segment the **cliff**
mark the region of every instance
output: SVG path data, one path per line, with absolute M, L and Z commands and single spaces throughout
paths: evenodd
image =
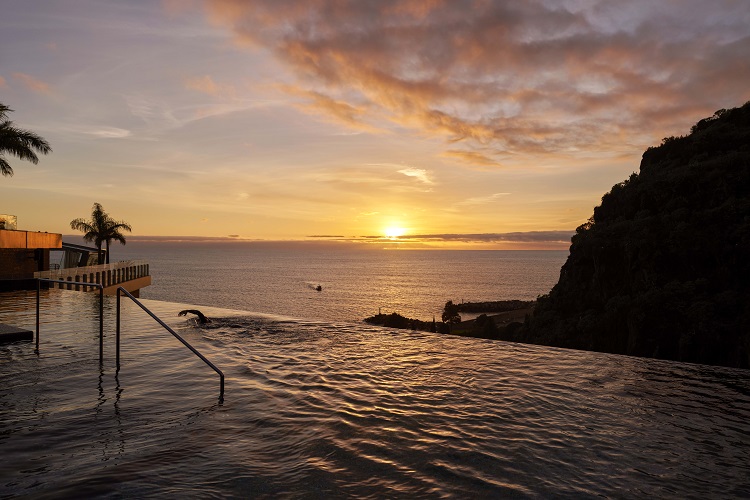
M 660 146 L 647 149 L 642 158 L 639 171 L 604 195 L 589 221 L 577 228 L 559 280 L 549 294 L 539 298 L 534 314 L 514 340 L 525 342 L 597 351 L 750 368 L 750 102 L 739 108 L 718 111 L 712 117 L 699 121 L 687 136 L 666 138 Z

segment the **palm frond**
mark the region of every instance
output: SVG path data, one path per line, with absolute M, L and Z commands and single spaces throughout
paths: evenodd
M 0 153 L 0 173 L 4 176 L 12 176 L 13 174 L 13 170 L 7 162 L 2 156 Z
M 23 160 L 31 161 L 33 163 L 38 163 L 38 157 L 34 151 L 38 151 L 43 154 L 47 154 L 52 151 L 48 142 L 38 135 L 32 132 L 16 128 L 10 125 L 11 122 L 5 122 L 0 125 L 0 151 L 6 152 Z
M 22 160 L 29 161 L 37 165 L 39 159 L 36 152 L 47 154 L 52 151 L 48 142 L 40 136 L 30 131 L 18 128 L 13 126 L 13 122 L 7 119 L 8 113 L 14 111 L 6 105 L 0 103 L 0 173 L 5 176 L 13 176 L 13 170 L 9 165 L 5 157 L 6 154 L 17 157 Z
M 71 229 L 80 231 L 85 232 L 90 232 L 93 228 L 89 222 L 82 218 L 78 218 L 70 222 Z

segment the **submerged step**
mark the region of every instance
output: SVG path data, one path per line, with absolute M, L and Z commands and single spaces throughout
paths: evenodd
M 27 330 L 13 326 L 0 323 L 0 343 L 7 343 L 11 342 L 28 340 L 29 341 L 33 340 L 33 331 Z

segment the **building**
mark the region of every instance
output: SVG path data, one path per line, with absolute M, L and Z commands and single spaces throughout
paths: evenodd
M 140 289 L 151 284 L 148 264 L 143 261 L 123 261 L 112 264 L 98 264 L 96 248 L 72 244 L 63 243 L 61 234 L 18 230 L 16 217 L 12 215 L 0 214 L 0 291 L 35 289 L 37 285 L 37 278 L 69 281 L 71 284 L 53 283 L 56 287 L 79 290 L 91 290 L 95 288 L 72 284 L 74 282 L 95 283 L 102 285 L 106 294 L 114 294 L 120 285 L 137 297 Z M 50 258 L 51 252 L 55 253 L 54 263 Z
M 34 277 L 34 272 L 49 270 L 50 264 L 50 249 L 62 249 L 62 234 L 53 233 L 23 231 L 16 229 L 16 216 L 0 214 L 0 291 L 36 288 Z

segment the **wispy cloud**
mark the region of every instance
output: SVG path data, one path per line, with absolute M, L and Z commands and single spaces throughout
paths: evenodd
M 454 158 L 466 163 L 476 166 L 485 167 L 491 167 L 496 168 L 501 166 L 500 162 L 487 155 L 474 151 L 470 151 L 451 149 L 443 152 L 442 156 L 450 158 Z
M 437 243 L 507 243 L 568 245 L 575 231 L 529 231 L 527 232 L 490 233 L 465 233 L 425 234 L 407 234 L 396 237 L 387 237 L 380 235 L 343 236 L 313 235 L 307 236 L 308 238 L 331 239 L 342 241 L 353 241 L 373 240 L 378 241 L 382 240 L 406 242 Z
M 89 134 L 98 137 L 102 138 L 113 139 L 126 138 L 132 135 L 131 131 L 125 129 L 114 127 L 100 127 L 102 128 L 92 129 L 85 132 Z
M 537 243 L 569 243 L 575 231 L 531 231 L 529 232 L 489 233 L 459 234 L 419 234 L 405 235 L 400 238 L 424 241 L 441 241 L 497 243 L 502 242 Z
M 456 205 L 461 206 L 481 205 L 495 202 L 502 197 L 509 195 L 511 193 L 505 192 L 498 192 L 500 193 L 495 193 L 488 196 L 470 198 L 456 203 Z
M 316 114 L 326 116 L 334 121 L 360 131 L 376 132 L 377 129 L 365 122 L 367 110 L 366 106 L 352 104 L 343 100 L 337 100 L 330 96 L 323 93 L 311 90 L 306 90 L 301 88 L 288 85 L 279 86 L 285 92 L 304 98 L 304 102 L 300 107 L 304 110 Z
M 220 87 L 213 79 L 210 75 L 205 75 L 198 77 L 193 77 L 185 79 L 185 88 L 214 96 L 219 95 L 222 91 Z
M 11 75 L 20 82 L 28 89 L 38 93 L 47 94 L 51 94 L 52 90 L 51 86 L 47 83 L 40 80 L 30 75 L 24 73 L 16 72 Z
M 310 174 L 310 179 L 314 182 L 336 187 L 348 193 L 357 193 L 361 196 L 367 196 L 377 193 L 377 197 L 381 198 L 396 195 L 402 193 L 428 192 L 434 183 L 428 171 L 423 169 L 393 164 L 361 164 L 363 165 L 322 168 Z
M 398 170 L 398 172 L 408 177 L 412 177 L 425 184 L 430 185 L 434 183 L 430 178 L 429 173 L 425 169 L 421 169 L 412 167 L 409 167 L 404 169 Z

